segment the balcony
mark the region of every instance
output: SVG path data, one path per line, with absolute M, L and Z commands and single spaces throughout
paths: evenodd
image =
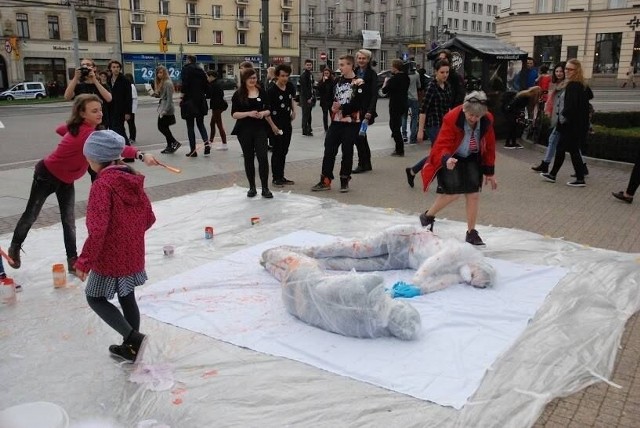
M 236 23 L 236 29 L 239 30 L 249 30 L 249 26 L 250 22 L 248 19 L 238 19 Z
M 281 0 L 281 5 L 282 9 L 293 9 L 293 0 Z
M 282 22 L 281 25 L 281 29 L 282 33 L 292 33 L 293 31 L 293 24 L 289 22 Z
M 137 11 L 135 12 L 131 12 L 130 15 L 130 23 L 133 24 L 146 24 L 146 19 L 145 14 L 146 13 Z
M 186 18 L 186 26 L 190 28 L 197 28 L 201 26 L 201 19 L 200 15 L 188 15 Z

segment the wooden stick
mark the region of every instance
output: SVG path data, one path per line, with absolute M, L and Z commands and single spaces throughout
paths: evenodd
M 14 263 L 13 259 L 10 257 L 8 255 L 5 251 L 4 252 L 0 246 L 0 256 L 4 257 L 10 265 L 13 265 Z
M 165 168 L 169 171 L 177 174 L 181 173 L 181 169 L 167 165 L 161 162 L 156 160 L 159 165 Z

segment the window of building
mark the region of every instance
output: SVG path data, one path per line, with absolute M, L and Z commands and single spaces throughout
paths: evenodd
M 197 13 L 197 4 L 195 3 L 186 3 L 186 11 L 187 15 L 196 15 Z
M 212 18 L 215 19 L 222 19 L 222 5 L 212 5 Z
M 459 19 L 454 19 L 453 23 L 454 27 L 453 25 L 454 30 L 458 30 L 459 28 Z
M 244 20 L 246 16 L 246 8 L 243 6 L 239 7 L 237 7 L 236 12 L 236 18 L 239 20 Z M 260 15 L 261 17 L 261 12 Z
M 478 14 L 481 15 L 482 15 L 484 11 L 483 8 L 484 5 L 480 3 L 478 5 Z
M 164 16 L 169 15 L 169 1 L 167 0 L 159 0 L 158 5 L 158 11 L 159 15 L 163 15 Z
M 447 5 L 447 9 L 450 11 L 454 10 L 453 9 L 454 0 L 448 0 Z
M 492 33 L 495 33 L 496 31 L 496 24 L 494 23 L 492 23 Z
M 471 20 L 471 31 L 474 32 L 475 32 L 476 28 L 476 22 L 475 20 Z
M 370 23 L 372 14 L 368 13 L 365 13 L 364 16 L 363 26 L 363 30 L 369 30 L 370 28 Z
M 28 20 L 28 15 L 23 13 L 17 13 L 16 15 L 17 33 L 18 37 L 23 38 L 30 38 Z
M 491 16 L 492 14 L 492 6 L 488 4 L 486 10 L 486 14 L 487 16 Z
M 497 5 L 493 5 L 493 15 L 496 16 L 497 14 Z
M 78 17 L 77 19 L 78 31 L 78 39 L 81 41 L 87 41 L 89 40 L 88 31 L 88 22 L 87 18 L 82 17 Z
M 533 56 L 536 64 L 548 64 L 546 65 L 554 64 L 560 61 L 562 41 L 562 35 L 546 35 L 544 36 L 534 36 L 534 45 Z
M 463 4 L 463 13 L 468 13 L 469 11 L 469 2 L 467 1 L 466 0 Z
M 99 42 L 106 42 L 106 24 L 105 19 L 95 19 L 96 40 Z
M 330 35 L 334 34 L 335 22 L 335 10 L 334 8 L 330 8 L 328 9 L 327 18 L 327 34 Z
M 577 58 L 578 54 L 578 46 L 567 46 L 567 55 L 565 60 L 571 59 L 573 58 Z
M 213 44 L 216 45 L 222 45 L 223 43 L 223 35 L 222 31 L 214 30 L 213 33 Z
M 281 14 L 281 23 L 290 23 L 290 12 L 287 10 L 283 10 Z
M 53 39 L 58 40 L 60 39 L 59 24 L 59 20 L 58 16 L 49 16 L 47 17 L 48 23 L 48 27 L 49 39 Z
M 282 36 L 282 48 L 291 48 L 291 34 L 285 33 L 283 33 Z
M 396 0 L 396 5 L 398 6 L 402 6 L 402 0 Z
M 318 56 L 317 52 L 317 48 L 309 48 L 309 55 L 308 59 L 310 59 L 311 60 L 313 64 L 312 66 L 312 70 L 317 70 L 317 66 L 316 65 Z
M 171 42 L 172 40 L 172 33 L 171 28 L 166 28 L 165 33 L 165 38 L 167 42 Z
M 237 45 L 246 45 L 247 43 L 247 33 L 243 31 L 239 31 L 237 34 Z
M 379 31 L 381 36 L 383 36 L 385 34 L 386 28 L 386 14 L 382 13 L 379 18 Z
M 308 32 L 311 33 L 315 33 L 315 7 L 310 7 L 308 13 Z
M 477 3 L 473 2 L 475 3 L 472 3 L 472 14 L 477 14 Z
M 381 51 L 380 52 L 380 60 L 379 69 L 382 70 L 387 69 L 387 51 L 383 50 Z
M 632 63 L 633 63 L 637 72 L 640 68 L 640 31 L 636 31 L 635 34 L 634 45 L 632 59 Z
M 447 21 L 447 25 L 448 29 L 452 29 L 453 24 L 453 20 L 452 18 L 448 18 Z
M 600 33 L 596 34 L 596 38 L 594 58 L 593 73 L 596 74 L 617 74 L 619 65 L 619 59 L 622 36 L 622 32 L 616 33 Z
M 134 41 L 142 42 L 143 41 L 142 34 L 142 26 L 140 25 L 132 25 L 131 28 L 131 40 Z
M 130 7 L 131 11 L 140 11 L 142 10 L 141 5 L 141 0 L 130 0 Z
M 468 29 L 468 20 L 464 19 L 462 23 L 462 27 L 463 31 L 467 31 Z
M 347 49 L 347 55 L 349 55 L 354 56 L 355 59 L 355 57 L 354 50 L 355 49 Z
M 625 0 L 609 0 L 609 7 L 610 9 L 621 8 L 626 8 L 627 6 L 627 1 Z
M 352 35 L 353 29 L 352 25 L 353 17 L 353 12 L 349 10 L 345 14 L 346 17 L 345 22 L 345 29 L 346 35 Z
M 460 5 L 460 1 L 459 0 L 455 0 L 454 6 L 454 10 L 455 12 L 459 12 Z
M 65 60 L 63 59 L 58 59 L 26 57 L 24 60 L 24 72 L 25 80 L 30 81 L 35 81 L 42 80 L 46 82 L 53 81 L 58 81 L 63 87 L 67 82 Z
M 553 12 L 565 12 L 566 10 L 566 1 L 564 0 L 553 0 Z
M 198 29 L 196 28 L 188 28 L 187 31 L 187 43 L 192 44 L 197 44 L 198 42 Z
M 417 21 L 416 17 L 411 17 L 410 22 L 410 31 L 409 35 L 416 35 L 416 21 Z
M 396 21 L 395 30 L 396 36 L 401 36 L 401 22 L 402 16 L 400 15 L 396 15 Z
M 486 28 L 485 32 L 488 33 L 492 32 L 491 31 L 491 23 L 489 22 L 486 23 Z
M 338 65 L 336 61 L 337 56 L 336 55 L 336 49 L 334 48 L 329 48 L 328 50 L 327 57 L 327 61 L 332 67 L 337 68 L 337 64 Z
M 548 12 L 548 0 L 537 0 L 536 11 L 538 13 L 544 13 Z

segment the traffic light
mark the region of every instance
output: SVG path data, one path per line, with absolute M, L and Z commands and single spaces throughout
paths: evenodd
M 166 53 L 168 50 L 167 40 L 166 37 L 161 37 L 160 40 L 160 51 L 164 53 Z

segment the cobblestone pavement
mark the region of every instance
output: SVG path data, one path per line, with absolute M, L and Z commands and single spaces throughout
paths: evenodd
M 528 147 L 524 150 L 506 150 L 499 148 L 496 170 L 499 187 L 497 191 L 485 190 L 482 195 L 478 230 L 482 234 L 482 224 L 527 230 L 592 246 L 625 252 L 640 253 L 640 201 L 630 205 L 619 202 L 610 196 L 611 191 L 624 190 L 629 177 L 630 166 L 589 160 L 590 173 L 587 188 L 572 188 L 565 185 L 572 170 L 569 158 L 560 173 L 556 184 L 546 183 L 529 168 L 541 159 L 539 148 Z M 610 381 L 621 388 L 601 382 L 568 397 L 556 399 L 549 403 L 534 427 L 640 427 L 640 326 L 637 313 L 628 322 Z M 353 176 L 350 193 L 339 193 L 336 189 L 318 194 L 309 190 L 318 181 L 320 170 L 320 158 L 287 163 L 286 176 L 297 183 L 284 190 L 296 193 L 333 198 L 344 203 L 383 207 L 416 214 L 424 209 L 434 198 L 434 192 L 422 193 L 420 179 L 416 179 L 416 188 L 410 189 L 406 182 L 404 168 L 419 159 L 427 149 L 423 146 L 408 146 L 405 158 L 389 157 L 391 149 L 374 151 L 373 172 Z M 148 188 L 152 200 L 157 201 L 203 190 L 223 188 L 235 184 L 246 187 L 246 180 L 242 170 Z M 43 210 L 34 228 L 49 225 L 59 222 L 59 213 L 56 207 Z M 460 221 L 465 219 L 464 203 L 455 203 L 442 213 L 444 217 Z M 0 218 L 0 233 L 11 232 L 19 216 Z M 76 207 L 77 218 L 83 217 L 86 210 L 86 203 L 80 201 Z M 277 203 L 279 188 L 275 192 L 273 203 Z

